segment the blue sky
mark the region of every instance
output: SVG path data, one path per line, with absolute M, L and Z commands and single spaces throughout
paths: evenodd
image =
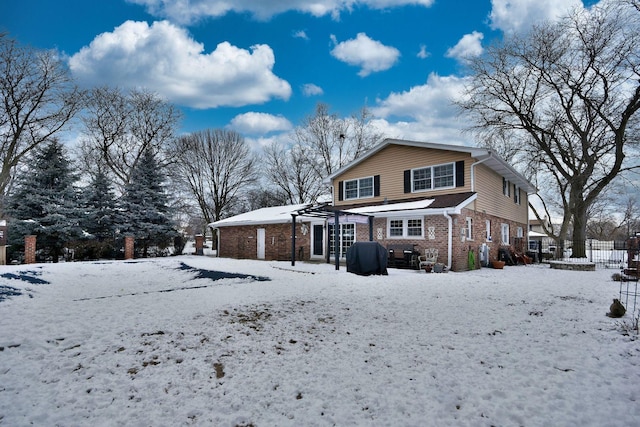
M 76 0 L 0 0 L 0 30 L 22 43 L 62 52 L 75 78 L 82 85 L 145 86 L 179 106 L 184 113 L 180 132 L 227 127 L 238 131 L 255 144 L 264 145 L 275 139 L 286 140 L 292 129 L 313 112 L 318 102 L 326 103 L 338 116 L 348 116 L 366 105 L 374 115 L 376 125 L 385 136 L 455 144 L 472 144 L 471 135 L 460 133 L 464 125 L 449 101 L 460 96 L 465 79 L 464 58 L 481 54 L 488 43 L 506 33 L 526 31 L 530 24 L 545 19 L 555 19 L 567 9 L 584 6 L 581 0 L 305 0 L 118 0 L 98 1 Z

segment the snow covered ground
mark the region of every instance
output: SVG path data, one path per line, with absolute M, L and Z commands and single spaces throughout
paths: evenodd
M 0 267 L 0 286 L 13 287 L 13 295 L 0 302 L 0 425 L 245 426 L 446 426 L 604 426 L 637 425 L 640 418 L 640 341 L 634 333 L 625 334 L 635 315 L 613 320 L 604 315 L 618 294 L 620 284 L 610 279 L 615 270 L 584 272 L 553 270 L 545 266 L 507 267 L 503 270 L 484 269 L 465 273 L 430 274 L 392 269 L 388 276 L 360 277 L 326 264 L 296 264 L 186 256 L 161 259 Z M 216 279 L 212 271 L 251 275 L 246 277 Z

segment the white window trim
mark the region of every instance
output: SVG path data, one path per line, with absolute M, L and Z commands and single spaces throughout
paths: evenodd
M 420 167 L 411 169 L 411 193 L 417 193 L 431 191 L 441 190 L 446 189 L 452 189 L 456 188 L 456 165 L 454 161 L 446 163 L 429 166 Z M 453 171 L 453 186 L 440 187 L 434 188 L 433 184 L 435 179 L 434 176 L 434 168 L 442 166 L 447 166 L 452 165 Z M 414 186 L 415 182 L 414 176 L 414 172 L 417 170 L 427 169 L 427 168 L 431 169 L 431 188 L 423 189 L 416 190 Z
M 509 224 L 505 223 L 501 223 L 501 244 L 505 245 L 509 245 L 510 244 L 509 240 L 510 236 Z M 506 236 L 506 240 L 505 242 L 505 238 Z M 505 232 L 506 229 L 506 234 Z
M 510 181 L 503 177 L 503 195 L 507 197 L 510 197 L 511 195 L 511 185 Z
M 366 177 L 356 178 L 343 181 L 343 188 L 344 200 L 351 200 L 362 199 L 373 198 L 375 195 L 375 181 L 374 176 L 368 176 Z M 360 184 L 361 180 L 365 180 L 366 179 L 371 179 L 372 186 L 372 190 L 371 195 L 367 196 L 360 196 Z M 357 197 L 347 197 L 347 191 L 346 184 L 353 181 L 357 181 Z
M 425 227 L 425 223 L 424 218 L 420 217 L 408 217 L 404 218 L 387 218 L 387 239 L 425 239 L 425 233 L 424 229 Z M 408 222 L 411 220 L 417 220 L 421 221 L 421 235 L 408 235 Z M 391 220 L 398 221 L 402 221 L 403 225 L 403 229 L 402 236 L 391 236 Z
M 356 224 L 350 223 L 340 223 L 338 237 L 339 241 L 340 259 L 346 259 L 346 250 L 343 254 L 342 249 L 345 243 L 346 238 L 345 233 L 345 228 L 349 227 L 353 227 L 353 240 L 350 246 L 357 242 L 357 229 Z M 329 249 L 330 256 L 333 257 L 335 256 L 334 247 L 335 242 L 331 242 L 334 233 L 329 233 L 329 243 L 331 243 Z M 335 227 L 335 224 L 330 224 L 329 227 Z
M 492 241 L 491 230 L 491 221 L 487 219 L 486 221 L 485 219 L 485 237 L 487 242 L 491 242 Z
M 473 221 L 471 217 L 466 217 L 465 224 L 466 222 L 466 239 L 472 241 L 473 239 Z
M 518 186 L 514 186 L 514 200 L 516 204 L 521 205 L 521 198 L 520 187 Z
M 517 227 L 516 236 L 518 238 L 523 238 L 524 236 L 523 227 L 519 226 Z

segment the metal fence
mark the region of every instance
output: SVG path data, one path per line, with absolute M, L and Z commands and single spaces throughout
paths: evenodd
M 551 260 L 556 260 L 571 261 L 576 259 L 574 254 L 582 252 L 580 249 L 584 248 L 584 252 L 586 256 L 582 260 L 594 263 L 598 266 L 606 268 L 617 268 L 619 269 L 628 268 L 631 262 L 639 260 L 638 255 L 638 246 L 635 240 L 617 241 L 619 240 L 605 241 L 593 239 L 589 239 L 580 242 L 576 242 L 569 240 L 564 240 L 559 242 L 549 239 L 529 240 L 529 253 L 536 254 L 538 259 L 542 261 Z

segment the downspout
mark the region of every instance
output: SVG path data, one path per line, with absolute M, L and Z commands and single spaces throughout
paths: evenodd
M 493 157 L 493 152 L 489 151 L 488 150 L 489 155 L 485 158 L 472 164 L 470 168 L 471 178 L 471 191 L 475 193 L 475 166 L 476 166 L 488 160 Z
M 452 218 L 448 213 L 446 210 L 443 213 L 444 217 L 447 218 L 448 222 L 448 237 L 447 260 L 447 270 L 451 270 L 452 260 L 452 252 L 453 234 L 452 227 L 453 223 L 452 222 Z

